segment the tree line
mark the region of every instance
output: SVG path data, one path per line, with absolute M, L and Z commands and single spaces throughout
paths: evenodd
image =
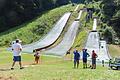
M 88 2 L 93 0 L 0 0 L 0 32 L 3 32 L 9 29 L 10 28 L 20 25 L 25 22 L 30 20 L 37 16 L 44 11 L 46 11 L 53 8 L 63 5 L 65 5 L 71 3 L 84 3 L 86 1 Z
M 110 42 L 112 43 L 113 42 L 116 40 L 119 42 L 120 45 L 120 0 L 100 0 L 98 1 L 102 1 L 100 5 L 102 15 L 101 18 L 102 22 L 107 24 L 109 27 L 110 28 L 106 29 L 106 35 L 107 33 L 106 37 L 108 37 Z
M 107 24 L 107 25 L 112 27 L 112 29 L 114 29 L 115 33 L 116 34 L 113 34 L 114 32 L 110 32 L 112 31 L 111 28 L 107 29 L 106 30 L 106 35 L 107 33 L 106 38 L 109 35 L 110 36 L 109 39 L 111 41 L 116 38 L 116 37 L 120 39 L 120 28 L 119 30 L 120 24 L 120 0 L 0 0 L 0 32 L 2 32 L 8 29 L 16 26 L 21 24 L 34 18 L 44 11 L 46 11 L 53 8 L 63 5 L 71 3 L 81 3 L 88 4 L 92 2 L 98 2 L 98 1 L 102 4 L 98 5 L 100 6 L 100 10 L 98 10 L 98 12 L 100 11 L 100 16 L 101 14 L 100 18 L 102 22 Z
M 70 0 L 0 0 L 0 32 L 2 32 L 10 28 L 14 27 L 23 23 L 32 19 L 37 16 L 44 11 L 63 5 L 70 3 Z M 74 3 L 74 0 L 73 1 Z

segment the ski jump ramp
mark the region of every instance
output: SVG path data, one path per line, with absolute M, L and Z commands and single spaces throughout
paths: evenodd
M 89 54 L 92 55 L 92 51 L 94 50 L 97 54 L 98 56 L 97 60 L 100 61 L 105 60 L 103 61 L 108 61 L 110 57 L 108 50 L 106 41 L 100 41 L 99 38 L 100 40 L 99 34 L 96 30 L 97 26 L 97 19 L 95 18 L 94 17 L 93 30 L 89 33 L 87 41 L 85 45 L 85 49 L 87 49 Z M 90 58 L 91 58 L 91 57 L 90 56 Z
M 77 34 L 78 28 L 80 23 L 79 20 L 78 21 L 74 21 L 71 26 L 70 26 L 68 30 L 65 34 L 62 41 L 56 46 L 53 48 L 49 50 L 47 50 L 43 53 L 45 54 L 50 55 L 60 56 L 64 56 L 66 53 L 72 46 L 75 40 Z M 80 19 L 80 18 L 82 14 L 82 10 L 79 12 L 79 16 L 75 19 Z
M 70 11 L 69 13 L 65 13 L 61 18 L 56 24 L 53 28 L 48 34 L 38 41 L 34 43 L 23 46 L 23 52 L 32 53 L 33 53 L 33 50 L 36 49 L 46 47 L 54 43 L 59 37 L 65 27 L 66 24 L 71 14 Z
M 63 56 L 64 56 L 65 53 L 70 49 L 74 42 L 77 32 L 79 25 L 79 21 L 74 21 L 72 25 L 70 26 L 69 30 L 68 30 L 63 38 L 64 39 L 60 42 L 62 43 L 60 43 L 55 47 L 51 49 L 44 52 L 45 54 L 50 55 Z

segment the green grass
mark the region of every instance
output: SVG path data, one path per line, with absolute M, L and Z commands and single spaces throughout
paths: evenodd
M 1 48 L 3 49 L 0 49 L 1 50 L 0 59 L 1 59 L 0 62 L 0 78 L 3 80 L 119 80 L 120 76 L 120 71 L 116 71 L 110 70 L 106 67 L 102 67 L 101 65 L 97 66 L 97 68 L 96 70 L 86 69 L 82 69 L 82 62 L 80 62 L 80 64 L 79 69 L 73 69 L 73 62 L 71 61 L 64 61 L 63 58 L 51 57 L 47 56 L 43 56 L 41 57 L 42 61 L 41 64 L 32 66 L 33 60 L 34 60 L 33 55 L 29 54 L 24 54 L 22 55 L 24 66 L 27 65 L 29 65 L 29 67 L 24 68 L 26 69 L 20 70 L 18 66 L 15 67 L 15 70 L 12 71 L 7 69 L 11 68 L 10 67 L 12 63 L 12 54 L 9 53 L 11 52 L 5 51 L 5 48 Z
M 84 8 L 85 5 L 83 4 L 78 4 L 81 6 L 79 6 L 77 11 L 79 11 Z
M 84 47 L 87 37 L 88 34 L 91 29 L 92 31 L 92 28 L 93 22 L 91 18 L 90 22 L 86 22 L 85 17 L 86 19 L 86 14 L 88 13 L 84 12 L 83 11 L 80 21 L 81 25 L 79 27 L 78 35 L 76 37 L 75 41 L 73 45 L 73 48 L 75 48 L 79 50 L 82 50 Z
M 108 46 L 109 52 L 111 56 L 111 57 L 115 58 L 116 57 L 120 57 L 120 47 L 117 45 L 112 45 L 112 44 Z
M 74 43 L 73 47 L 79 49 L 77 50 L 82 50 L 84 48 L 85 40 L 86 42 L 87 32 L 86 31 L 82 31 L 77 35 L 80 37 L 77 37 Z
M 48 56 L 42 55 L 41 58 L 41 64 L 37 65 L 32 65 L 34 61 L 34 58 L 32 54 L 22 54 L 22 58 L 23 64 L 24 66 L 28 65 L 29 66 L 22 70 L 21 71 L 17 65 L 15 66 L 15 70 L 11 71 L 12 70 L 9 70 L 11 66 L 12 62 L 12 53 L 7 51 L 6 52 L 6 48 L 0 48 L 0 80 L 119 80 L 120 78 L 120 71 L 116 71 L 110 70 L 106 67 L 102 67 L 101 65 L 97 65 L 97 69 L 96 70 L 86 69 L 82 69 L 82 62 L 80 62 L 80 66 L 79 69 L 73 69 L 73 61 L 66 61 L 62 58 Z M 87 37 L 87 34 L 92 28 L 93 21 L 91 19 L 90 23 L 87 23 L 85 27 L 84 23 L 85 25 L 85 17 L 86 13 L 83 13 L 81 20 L 80 20 L 83 25 L 80 28 L 77 37 L 73 46 L 73 48 L 76 47 L 80 49 L 84 46 L 85 41 Z M 15 28 L 15 32 L 13 32 L 9 34 L 6 33 L 6 35 L 2 36 L 1 40 L 5 38 L 4 42 L 7 38 L 8 37 L 11 37 L 12 35 L 17 35 L 18 32 L 23 30 L 27 28 L 22 27 L 16 30 Z M 35 23 L 33 22 L 25 25 L 29 25 L 33 23 Z M 117 53 L 114 50 L 110 52 L 114 52 Z M 114 49 L 112 48 L 114 47 L 110 47 L 111 48 L 110 50 Z M 8 40 L 11 39 L 9 38 L 8 38 Z M 31 30 L 33 29 L 31 28 L 30 28 Z M 120 50 L 118 49 L 117 49 L 118 51 Z M 47 14 L 50 12 L 46 13 Z M 34 22 L 36 23 L 36 21 Z M 29 29 L 28 27 L 27 29 Z M 5 36 L 7 35 L 7 37 Z M 39 21 L 39 18 L 38 19 Z M 15 33 L 16 31 L 16 34 Z M 24 40 L 24 37 L 23 38 Z
M 42 37 L 49 32 L 49 31 L 60 17 L 66 12 L 71 12 L 69 11 L 75 10 L 73 9 L 77 6 L 71 6 L 71 4 L 67 5 L 53 9 L 54 10 L 50 10 L 46 12 L 45 12 L 37 18 L 32 20 L 33 21 L 27 22 L 29 23 L 25 23 L 22 25 L 18 26 L 15 28 L 9 30 L 5 32 L 0 34 L 1 38 L 0 36 L 0 46 L 9 46 L 9 43 L 15 39 L 19 38 L 20 39 L 23 41 L 23 44 L 26 44 L 34 42 L 38 40 Z
M 82 9 L 84 5 L 83 4 L 79 4 L 77 4 L 81 6 L 79 6 L 77 11 L 73 12 L 72 13 L 68 21 L 68 23 L 67 23 L 65 28 L 61 34 L 61 35 L 57 41 L 51 46 L 50 45 L 49 49 L 57 45 L 61 42 L 63 38 L 65 33 L 66 33 L 68 29 L 74 21 L 78 16 L 79 13 L 77 12 L 81 10 L 79 9 Z

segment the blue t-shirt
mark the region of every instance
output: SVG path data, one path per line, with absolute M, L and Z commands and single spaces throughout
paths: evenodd
M 87 58 L 89 55 L 86 51 L 83 51 L 83 58 Z
M 75 51 L 73 52 L 74 54 L 74 60 L 79 60 L 80 58 L 80 53 Z

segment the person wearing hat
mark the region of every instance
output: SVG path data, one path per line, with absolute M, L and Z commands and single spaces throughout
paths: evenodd
M 20 43 L 21 41 L 18 39 L 16 39 L 16 43 L 15 44 L 14 43 L 12 47 L 13 55 L 13 62 L 11 70 L 14 70 L 14 68 L 13 68 L 16 62 L 19 62 L 20 68 L 21 69 L 23 69 L 21 61 L 21 55 L 22 47 Z

